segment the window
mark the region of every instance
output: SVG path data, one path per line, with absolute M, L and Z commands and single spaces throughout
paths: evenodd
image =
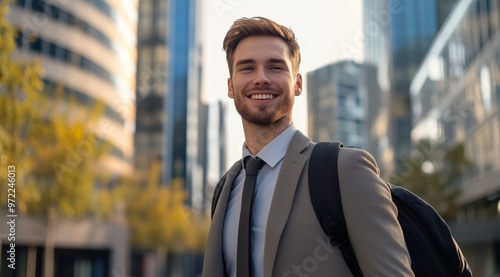
M 53 58 L 57 58 L 57 48 L 58 48 L 55 44 L 51 43 L 47 43 L 48 45 L 49 50 L 48 52 L 49 56 Z
M 489 29 L 489 24 L 487 5 L 487 1 L 485 0 L 479 0 L 477 1 L 478 21 L 480 28 L 481 48 L 482 48 L 488 43 L 490 39 L 490 35 L 491 31 Z
M 139 39 L 142 40 L 150 38 L 152 34 L 154 18 L 153 17 L 153 4 L 151 0 L 143 0 L 139 2 L 139 22 L 138 31 Z
M 37 52 L 42 52 L 42 40 L 41 40 L 38 38 L 36 38 L 30 45 L 30 50 Z
M 492 104 L 492 92 L 491 88 L 492 88 L 491 80 L 490 71 L 488 66 L 482 66 L 480 70 L 479 78 L 482 103 L 483 109 L 484 107 L 484 111 L 487 115 L 491 110 Z
M 75 28 L 90 36 L 98 41 L 106 47 L 113 51 L 115 51 L 109 38 L 97 29 L 90 25 L 82 19 L 78 18 L 71 14 L 63 10 L 44 1 L 38 0 L 34 0 L 31 4 L 32 11 L 42 14 L 44 20 L 48 18 L 59 22 Z M 24 6 L 24 1 L 18 1 L 16 5 Z

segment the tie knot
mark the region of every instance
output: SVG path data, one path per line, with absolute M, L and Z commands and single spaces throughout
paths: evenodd
M 246 160 L 245 168 L 246 176 L 256 176 L 258 172 L 263 166 L 265 163 L 263 160 L 258 157 L 249 156 Z

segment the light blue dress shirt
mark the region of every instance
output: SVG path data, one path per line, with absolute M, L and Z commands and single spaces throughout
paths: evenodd
M 296 131 L 294 124 L 291 124 L 287 129 L 269 143 L 256 155 L 266 162 L 257 177 L 257 181 L 255 191 L 255 198 L 253 208 L 252 231 L 252 253 L 254 277 L 263 277 L 264 246 L 267 221 L 274 192 L 279 172 L 289 144 Z M 236 277 L 236 262 L 239 218 L 241 207 L 242 190 L 244 185 L 245 173 L 243 168 L 233 182 L 224 221 L 223 232 L 223 250 L 227 276 Z M 244 158 L 251 155 L 245 144 L 243 146 L 243 163 Z

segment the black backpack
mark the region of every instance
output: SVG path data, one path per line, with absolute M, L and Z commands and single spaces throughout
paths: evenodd
M 472 276 L 472 273 L 462 252 L 453 237 L 446 223 L 429 204 L 408 190 L 388 183 L 391 191 L 392 199 L 398 209 L 398 220 L 402 228 L 405 240 L 412 262 L 411 266 L 415 276 Z M 314 147 L 309 164 L 309 190 L 314 209 L 322 227 L 329 237 L 332 245 L 339 247 L 346 262 L 354 276 L 363 276 L 350 243 L 342 208 L 338 176 L 337 167 L 338 152 L 342 144 L 337 142 L 321 142 Z
M 446 223 L 430 205 L 410 191 L 400 187 L 389 184 L 391 191 L 392 199 L 398 209 L 398 220 L 402 228 L 412 263 L 412 269 L 416 277 L 423 276 L 457 276 L 472 277 L 472 273 L 463 254 L 454 239 Z M 311 201 L 321 226 L 330 239 L 331 245 L 339 247 L 346 262 L 354 276 L 363 276 L 355 256 L 352 246 L 350 245 L 341 203 L 339 183 L 336 169 L 339 148 L 343 144 L 336 142 L 320 142 L 314 147 L 309 164 L 309 186 Z M 218 183 L 214 191 L 210 215 L 214 215 L 216 206 L 226 179 L 227 172 Z

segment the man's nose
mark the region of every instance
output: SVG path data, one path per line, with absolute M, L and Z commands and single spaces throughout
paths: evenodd
M 254 84 L 257 85 L 261 85 L 266 84 L 266 85 L 271 83 L 269 76 L 268 77 L 269 72 L 266 71 L 265 68 L 260 68 L 256 70 L 256 76 L 255 74 Z

